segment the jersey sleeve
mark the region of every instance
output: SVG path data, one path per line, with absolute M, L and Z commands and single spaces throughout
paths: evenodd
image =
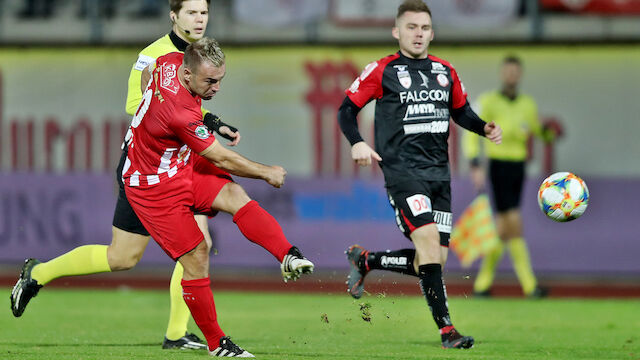
M 373 99 L 381 98 L 383 94 L 382 87 L 382 74 L 384 70 L 384 66 L 378 61 L 369 64 L 365 67 L 360 76 L 356 78 L 349 88 L 344 92 L 357 107 L 361 108 Z
M 195 110 L 183 108 L 181 109 L 176 109 L 175 115 L 172 117 L 172 121 L 169 123 L 169 127 L 176 135 L 183 142 L 195 152 L 200 153 L 216 141 L 214 136 L 209 131 L 202 121 L 202 112 Z
M 482 144 L 483 138 L 474 133 L 465 130 L 462 134 L 462 148 L 464 156 L 468 159 L 471 160 L 475 159 L 481 156 L 482 148 Z M 486 121 L 491 121 L 490 117 L 486 116 L 489 110 L 487 105 L 486 107 L 486 103 L 487 95 L 481 95 L 479 99 L 474 103 L 472 107 L 480 117 L 482 119 Z
M 141 87 L 141 76 L 142 72 L 149 64 L 155 64 L 156 58 L 146 55 L 141 52 L 136 62 L 132 67 L 128 81 L 128 86 L 125 110 L 130 115 L 134 115 L 135 112 L 142 98 Z
M 451 93 L 451 109 L 457 109 L 465 105 L 467 98 L 467 94 L 465 88 L 456 71 L 453 67 L 450 67 L 451 71 L 452 82 Z

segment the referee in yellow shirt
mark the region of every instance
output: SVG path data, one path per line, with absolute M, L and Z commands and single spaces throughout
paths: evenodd
M 544 131 L 538 119 L 537 105 L 532 97 L 519 93 L 518 89 L 522 74 L 522 64 L 519 58 L 510 55 L 503 60 L 501 68 L 502 89 L 483 94 L 479 97 L 477 112 L 481 118 L 488 122 L 493 121 L 503 129 L 502 145 L 498 146 L 479 137 L 469 136 L 465 132 L 463 140 L 463 148 L 465 155 L 471 162 L 471 179 L 477 191 L 486 190 L 486 173 L 481 154 L 486 155 L 489 179 L 496 211 L 496 226 L 501 242 L 494 250 L 485 256 L 474 284 L 474 294 L 478 296 L 489 296 L 496 269 L 502 257 L 506 245 L 510 253 L 514 269 L 525 295 L 535 297 L 544 297 L 547 290 L 539 287 L 531 266 L 528 249 L 522 234 L 522 222 L 519 208 L 522 188 L 525 177 L 525 163 L 527 156 L 527 139 L 531 133 L 545 140 L 549 139 L 548 133 Z

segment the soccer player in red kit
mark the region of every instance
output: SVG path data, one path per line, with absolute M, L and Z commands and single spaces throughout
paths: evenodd
M 192 150 L 222 169 L 239 176 L 262 179 L 277 188 L 283 185 L 286 172 L 281 166 L 267 166 L 251 161 L 220 145 L 202 123 L 201 98 L 211 99 L 220 88 L 220 83 L 225 74 L 224 54 L 214 39 L 204 38 L 188 46 L 184 54 L 172 53 L 158 58 L 138 109 L 132 121 L 132 139 L 129 143 L 127 158 L 123 170 L 123 178 L 127 198 L 143 224 L 155 240 L 171 258 L 180 262 L 184 268 L 182 284 L 184 298 L 196 323 L 206 338 L 211 356 L 254 357 L 233 343 L 224 333 L 218 324 L 208 273 L 209 256 L 203 235 L 193 217 L 193 212 L 204 211 L 208 208 L 198 208 L 196 204 L 211 204 L 217 195 L 205 186 L 197 186 L 202 178 L 194 176 L 190 159 Z

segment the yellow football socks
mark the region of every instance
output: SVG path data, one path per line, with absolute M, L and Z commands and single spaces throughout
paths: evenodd
M 483 292 L 489 290 L 493 282 L 497 267 L 501 260 L 504 252 L 504 243 L 500 240 L 497 245 L 483 258 L 482 263 L 475 280 L 474 285 L 474 292 Z
M 183 277 L 184 267 L 177 261 L 171 278 L 170 287 L 170 312 L 169 321 L 165 337 L 170 340 L 177 340 L 185 335 L 190 315 L 189 309 L 183 299 L 181 282 Z
M 533 272 L 527 246 L 523 238 L 519 237 L 520 238 L 515 238 L 508 241 L 508 245 L 514 269 L 525 295 L 531 295 L 537 286 L 537 281 Z
M 31 277 L 37 281 L 39 285 L 44 285 L 57 278 L 65 276 L 83 275 L 107 272 L 111 271 L 107 258 L 107 245 L 84 245 L 76 248 L 62 255 L 47 262 L 35 265 L 31 273 Z

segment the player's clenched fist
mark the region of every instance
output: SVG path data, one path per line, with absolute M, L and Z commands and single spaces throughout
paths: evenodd
M 498 125 L 493 121 L 490 122 L 486 124 L 485 124 L 484 128 L 485 136 L 491 141 L 497 144 L 500 144 L 502 139 L 502 130 L 500 126 Z
M 270 167 L 268 174 L 265 180 L 267 182 L 274 187 L 279 188 L 284 184 L 285 177 L 287 173 L 285 169 L 280 166 L 275 165 Z
M 367 166 L 371 164 L 373 159 L 377 161 L 382 161 L 381 156 L 376 152 L 367 144 L 363 141 L 357 143 L 352 146 L 351 151 L 352 158 L 358 165 L 363 166 Z

